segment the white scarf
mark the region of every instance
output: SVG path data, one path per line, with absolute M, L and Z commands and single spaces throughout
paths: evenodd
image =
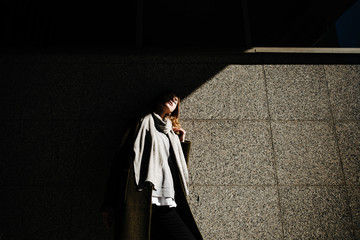
M 143 154 L 145 147 L 145 139 L 148 132 L 150 132 L 151 142 L 151 146 L 149 163 L 147 175 L 145 181 L 149 181 L 153 184 L 155 189 L 161 188 L 162 184 L 162 159 L 161 155 L 164 154 L 159 146 L 160 141 L 157 136 L 158 136 L 157 131 L 163 132 L 169 136 L 170 143 L 173 149 L 177 164 L 182 180 L 186 196 L 188 193 L 188 189 L 187 185 L 188 181 L 188 171 L 185 159 L 179 138 L 172 129 L 172 124 L 170 120 L 166 118 L 165 123 L 157 113 L 153 113 L 145 116 L 142 121 L 141 125 L 134 144 L 134 150 L 135 154 L 134 165 L 135 180 L 137 185 L 139 185 L 141 162 Z

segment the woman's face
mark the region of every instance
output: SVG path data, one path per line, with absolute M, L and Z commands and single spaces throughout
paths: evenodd
M 172 113 L 176 108 L 178 103 L 178 99 L 179 100 L 177 96 L 171 96 L 166 100 L 165 104 L 164 104 L 167 109 L 168 109 L 169 113 Z

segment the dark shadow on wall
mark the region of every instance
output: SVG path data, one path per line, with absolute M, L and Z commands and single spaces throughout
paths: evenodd
M 124 126 L 160 92 L 167 89 L 173 89 L 185 97 L 226 66 L 222 63 L 211 64 L 207 63 L 168 62 L 158 57 L 120 57 L 115 59 L 83 59 L 83 57 L 42 57 L 6 58 L 2 56 L 0 65 L 1 93 L 1 144 L 0 152 L 1 160 L 0 171 L 2 215 L 0 222 L 0 239 L 67 239 L 102 238 L 107 234 L 102 222 L 100 209 L 112 159 L 119 144 Z
M 340 64 L 359 63 L 359 55 L 279 54 L 188 54 L 168 55 L 151 54 L 145 55 L 113 56 L 109 55 L 99 56 L 80 55 L 76 56 L 64 55 L 24 56 L 4 55 L 0 57 L 1 100 L 0 107 L 2 111 L 0 119 L 1 142 L 0 149 L 0 176 L 2 215 L 0 222 L 0 239 L 55 239 L 110 238 L 101 221 L 100 209 L 111 162 L 121 139 L 121 134 L 126 124 L 160 92 L 167 89 L 173 89 L 185 98 L 229 64 Z

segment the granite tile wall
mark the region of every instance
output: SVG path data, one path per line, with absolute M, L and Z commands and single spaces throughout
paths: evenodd
M 181 118 L 188 137 L 193 143 L 190 164 L 190 204 L 204 238 L 209 240 L 254 239 L 360 239 L 360 61 L 353 56 L 304 54 L 296 55 L 267 54 L 229 55 L 204 55 L 158 55 L 96 56 L 92 55 L 66 56 L 0 56 L 1 99 L 0 190 L 0 202 L 3 209 L 0 220 L 0 239 L 111 239 L 112 231 L 102 225 L 100 207 L 111 162 L 127 122 L 162 90 L 173 88 L 183 96 Z
M 360 162 L 359 157 L 360 141 L 359 134 L 360 65 L 312 64 L 264 64 L 258 65 L 230 64 L 206 83 L 191 93 L 184 101 L 187 109 L 185 125 L 190 131 L 193 144 L 190 166 L 191 182 L 192 186 L 191 201 L 195 216 L 206 239 L 358 239 L 360 223 L 358 219 Z

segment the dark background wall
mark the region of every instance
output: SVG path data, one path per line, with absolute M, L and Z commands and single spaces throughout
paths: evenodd
M 112 157 L 119 143 L 123 126 L 146 106 L 150 100 L 163 90 L 173 89 L 185 96 L 223 68 L 224 64 L 193 63 L 190 56 L 186 61 L 170 58 L 164 58 L 157 56 L 128 56 L 112 57 L 56 56 L 22 57 L 11 56 L 1 58 L 0 70 L 1 88 L 1 130 L 2 134 L 1 155 L 1 202 L 4 207 L 2 211 L 1 239 L 76 239 L 90 237 L 102 238 L 104 232 L 99 211 Z
M 358 21 L 354 20 L 342 22 L 335 27 L 336 20 L 357 1 L 355 0 L 338 1 L 314 0 L 276 1 L 254 0 L 199 1 L 183 0 L 172 2 L 161 0 L 156 0 L 149 2 L 142 0 L 107 1 L 103 2 L 75 1 L 64 0 L 46 1 L 5 0 L 0 3 L 0 52 L 61 52 L 90 52 L 105 51 L 111 54 L 115 52 L 121 53 L 126 49 L 167 49 L 171 51 L 175 49 L 204 49 L 208 50 L 221 49 L 243 50 L 252 47 L 338 47 L 346 45 L 339 45 L 336 33 L 348 29 L 348 25 L 359 27 Z M 350 18 L 359 14 L 359 8 L 355 8 L 346 15 Z M 346 38 L 358 39 L 357 35 L 348 31 Z M 359 47 L 354 40 L 352 44 L 346 46 Z
M 4 55 L 0 58 L 1 100 L 0 199 L 1 207 L 0 239 L 111 239 L 111 231 L 106 230 L 102 223 L 100 208 L 111 162 L 125 125 L 151 98 L 164 89 L 173 88 L 182 95 L 182 120 L 193 146 L 190 168 L 192 193 L 190 202 L 196 218 L 206 239 L 286 239 L 291 237 L 328 239 L 334 236 L 344 239 L 356 239 L 355 234 L 359 234 L 359 167 L 358 163 L 359 101 L 359 55 L 279 54 L 175 54 L 125 55 Z M 303 144 L 304 149 L 312 149 L 310 153 L 295 150 L 298 144 Z M 350 138 L 346 132 L 356 132 Z M 337 125 L 338 133 L 332 132 Z M 304 172 L 298 172 L 299 165 Z
M 111 162 L 119 143 L 124 126 L 162 90 L 174 88 L 182 97 L 182 121 L 194 145 L 190 165 L 192 195 L 189 199 L 195 216 L 206 239 L 306 239 L 321 238 L 356 239 L 359 235 L 359 109 L 359 54 L 244 54 L 243 50 L 255 46 L 299 47 L 338 46 L 336 35 L 331 28 L 337 19 L 355 0 L 330 2 L 322 0 L 312 1 L 273 2 L 263 1 L 162 1 L 111 1 L 99 3 L 76 1 L 39 1 L 9 0 L 0 2 L 0 110 L 0 193 L 1 214 L 0 239 L 111 239 L 111 231 L 105 229 L 102 223 L 100 209 Z

